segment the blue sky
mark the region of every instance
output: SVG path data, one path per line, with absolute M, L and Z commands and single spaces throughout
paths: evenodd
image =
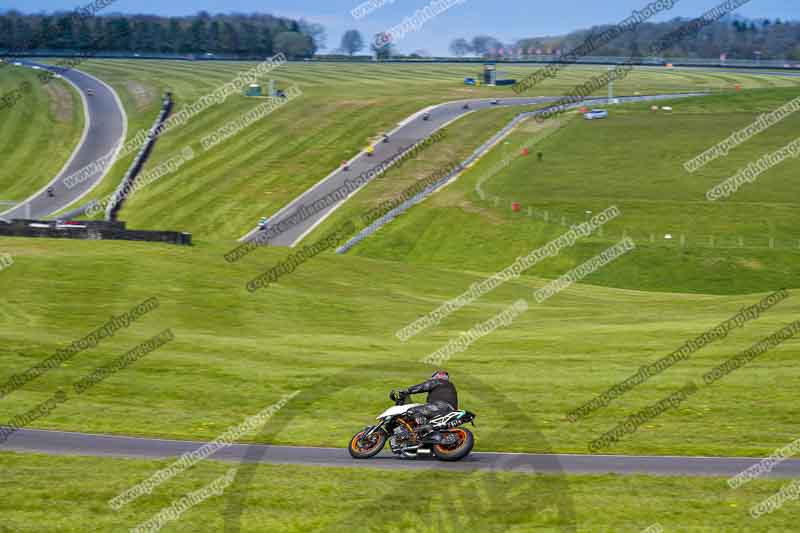
M 595 24 L 615 23 L 628 17 L 632 10 L 644 7 L 652 0 L 565 0 L 553 1 L 531 0 L 507 0 L 497 3 L 486 0 L 467 0 L 428 22 L 419 31 L 408 35 L 397 44 L 402 52 L 424 49 L 438 55 L 446 53 L 450 41 L 457 37 L 470 37 L 479 33 L 489 34 L 507 42 L 523 37 L 563 33 Z M 368 39 L 374 33 L 388 29 L 428 4 L 431 0 L 395 0 L 362 19 L 356 21 L 349 12 L 364 0 L 239 0 L 235 1 L 209 0 L 118 0 L 104 12 L 148 13 L 169 16 L 188 15 L 204 10 L 211 12 L 261 12 L 306 19 L 323 24 L 328 32 L 328 50 L 337 48 L 343 31 L 357 28 Z M 743 16 L 791 19 L 800 19 L 800 2 L 796 0 L 754 0 L 735 12 Z M 86 4 L 90 0 L 4 0 L 3 7 L 28 12 L 67 10 Z M 661 20 L 675 16 L 693 17 L 718 4 L 723 0 L 679 0 L 671 11 L 654 19 Z

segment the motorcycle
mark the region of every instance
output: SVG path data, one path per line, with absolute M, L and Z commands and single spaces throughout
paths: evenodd
M 468 423 L 474 424 L 475 414 L 464 410 L 456 410 L 432 419 L 424 426 L 428 431 L 419 436 L 413 417 L 408 415 L 408 411 L 423 404 L 405 404 L 406 395 L 393 390 L 389 397 L 396 403 L 376 418 L 382 422 L 375 425 L 367 427 L 352 437 L 348 448 L 350 455 L 356 459 L 368 459 L 378 454 L 389 440 L 391 452 L 404 458 L 416 458 L 420 456 L 432 456 L 443 461 L 458 461 L 468 456 L 474 445 L 474 434 L 462 426 Z

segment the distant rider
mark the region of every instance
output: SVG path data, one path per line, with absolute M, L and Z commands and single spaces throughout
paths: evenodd
M 400 391 L 393 391 L 391 399 L 427 392 L 426 405 L 421 406 L 410 409 L 407 413 L 414 418 L 420 435 L 423 436 L 432 429 L 425 426 L 430 420 L 458 409 L 458 400 L 456 388 L 449 378 L 449 374 L 443 370 L 437 370 L 427 381 Z

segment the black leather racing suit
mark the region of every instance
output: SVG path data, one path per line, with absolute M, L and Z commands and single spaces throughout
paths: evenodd
M 415 418 L 418 426 L 422 426 L 432 419 L 458 409 L 458 400 L 456 388 L 450 381 L 442 379 L 431 379 L 420 384 L 408 388 L 404 392 L 409 395 L 427 392 L 427 404 L 409 410 L 407 413 Z

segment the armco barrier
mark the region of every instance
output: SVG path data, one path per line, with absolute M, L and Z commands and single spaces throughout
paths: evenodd
M 130 189 L 138 176 L 148 158 L 157 139 L 155 132 L 167 118 L 173 107 L 173 102 L 171 93 L 167 92 L 163 101 L 161 111 L 150 131 L 147 142 L 143 145 L 114 193 L 106 210 L 106 220 L 111 221 L 116 220 L 119 210 L 121 209 L 126 197 L 123 193 L 126 189 Z
M 90 221 L 80 221 L 73 225 L 66 225 L 60 222 L 40 220 L 28 220 L 16 219 L 9 223 L 0 223 L 0 236 L 14 237 L 45 238 L 59 238 L 89 240 L 121 240 L 159 242 L 180 245 L 192 245 L 191 234 L 173 231 L 132 230 L 127 229 L 124 222 Z
M 588 65 L 617 65 L 631 62 L 631 58 L 622 56 L 587 56 L 579 58 L 575 61 L 564 61 L 561 56 L 544 54 L 540 55 L 524 55 L 520 57 L 443 57 L 382 59 L 380 63 L 430 64 L 462 64 L 481 65 L 487 61 L 508 65 L 581 64 Z M 642 66 L 656 66 L 663 67 L 668 64 L 678 67 L 773 69 L 793 71 L 800 69 L 800 61 L 793 59 L 733 59 L 721 60 L 717 57 L 709 58 L 653 57 L 641 58 L 631 64 Z M 162 53 L 110 51 L 92 51 L 92 57 L 96 59 L 161 60 L 203 62 L 232 61 L 262 61 L 266 58 L 262 55 L 246 54 L 225 54 L 217 53 L 211 56 L 191 54 L 172 54 Z M 12 50 L 0 49 L 0 58 L 13 60 L 17 58 L 37 59 L 50 58 L 79 58 L 85 56 L 85 52 L 80 50 L 32 50 L 11 54 Z M 304 64 L 309 62 L 322 63 L 376 63 L 372 55 L 341 56 L 335 55 L 317 55 L 311 58 L 295 59 L 291 61 Z
M 490 150 L 511 132 L 519 123 L 532 116 L 544 110 L 529 112 L 523 112 L 514 117 L 505 127 L 495 134 L 478 148 L 454 170 L 442 178 L 431 184 L 422 191 L 408 199 L 373 222 L 336 250 L 337 254 L 343 254 L 387 224 L 412 207 L 422 201 L 457 177 L 462 172 Z
M 356 245 L 392 221 L 400 215 L 449 183 L 506 137 L 519 123 L 530 117 L 546 113 L 551 110 L 560 107 L 557 105 L 538 110 L 520 113 L 510 121 L 507 125 L 478 148 L 454 170 L 379 218 L 363 229 L 336 250 L 338 254 L 346 253 Z M 606 98 L 591 98 L 572 104 L 564 105 L 563 109 L 573 109 L 584 106 L 597 105 L 609 105 L 642 101 L 653 101 L 675 99 L 698 96 L 705 96 L 709 93 L 678 93 L 665 95 L 647 96 L 623 96 L 610 101 Z

